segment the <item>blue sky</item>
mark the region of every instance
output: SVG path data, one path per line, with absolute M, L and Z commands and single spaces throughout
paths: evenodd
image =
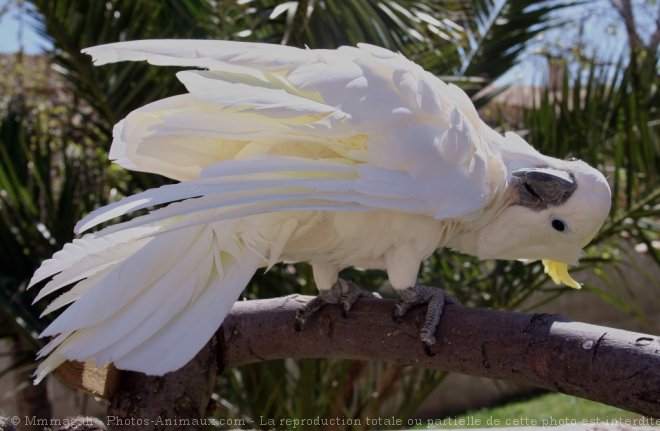
M 50 43 L 44 39 L 34 30 L 33 25 L 32 18 L 21 12 L 17 6 L 10 0 L 0 0 L 0 11 L 5 12 L 0 18 L 0 53 L 10 53 L 17 52 L 22 44 L 26 53 L 31 54 L 37 54 L 51 47 Z

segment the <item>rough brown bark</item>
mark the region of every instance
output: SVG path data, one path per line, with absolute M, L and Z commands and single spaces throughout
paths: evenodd
M 511 380 L 605 403 L 652 417 L 660 417 L 660 337 L 570 321 L 559 315 L 517 313 L 448 305 L 440 324 L 436 356 L 425 355 L 417 333 L 424 320 L 425 307 L 414 308 L 403 324 L 394 323 L 390 318 L 393 301 L 372 299 L 359 300 L 346 319 L 342 317 L 338 307 L 326 307 L 307 323 L 302 332 L 296 333 L 293 328 L 295 310 L 311 297 L 294 296 L 275 299 L 237 302 L 221 329 L 222 341 L 218 347 L 222 365 L 226 369 L 250 363 L 282 358 L 335 358 L 389 361 L 405 365 L 432 368 L 492 378 Z
M 197 355 L 194 359 L 181 369 L 161 377 L 149 376 L 134 372 L 121 372 L 117 391 L 113 396 L 107 412 L 106 424 L 110 429 L 137 430 L 145 431 L 161 429 L 184 430 L 188 431 L 205 429 L 203 422 L 217 374 L 217 344 L 214 337 Z M 177 348 L 176 344 L 172 346 L 173 350 Z
M 389 361 L 395 363 L 514 381 L 598 401 L 652 417 L 660 418 L 660 337 L 571 321 L 556 315 L 518 313 L 447 305 L 439 326 L 436 356 L 428 357 L 423 350 L 417 334 L 424 320 L 426 308 L 421 306 L 411 310 L 402 323 L 394 323 L 390 317 L 394 301 L 362 298 L 344 319 L 336 306 L 326 307 L 308 321 L 302 332 L 295 332 L 293 326 L 295 311 L 312 297 L 294 295 L 275 299 L 237 302 L 217 334 L 217 344 L 209 345 L 185 368 L 162 377 L 150 377 L 130 372 L 97 373 L 120 382 L 105 382 L 102 388 L 119 387 L 112 397 L 108 415 L 117 418 L 170 418 L 202 418 L 215 380 L 217 362 L 222 370 L 251 363 L 283 358 L 334 358 Z M 103 389 L 82 386 L 84 389 L 103 393 Z M 132 429 L 154 429 L 139 425 Z M 75 379 L 78 383 L 91 380 Z

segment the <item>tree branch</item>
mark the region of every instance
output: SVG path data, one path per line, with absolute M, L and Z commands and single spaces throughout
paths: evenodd
M 436 355 L 430 358 L 423 351 L 417 332 L 424 322 L 425 307 L 414 308 L 402 323 L 394 323 L 390 317 L 394 301 L 362 298 L 344 319 L 338 307 L 326 307 L 308 321 L 302 332 L 295 332 L 293 326 L 295 311 L 312 297 L 294 295 L 275 299 L 237 302 L 216 336 L 218 361 L 224 370 L 251 363 L 284 358 L 331 358 L 390 361 L 403 365 L 431 368 L 498 379 L 506 379 L 597 401 L 653 417 L 660 417 L 660 337 L 570 321 L 558 315 L 529 314 L 447 305 L 439 327 Z M 111 398 L 115 406 L 119 392 L 107 391 L 117 383 L 103 381 L 100 387 L 92 388 L 89 379 L 77 378 L 70 375 L 64 379 L 74 385 Z M 125 379 L 136 379 L 137 373 L 112 372 L 103 374 L 108 379 L 121 379 L 120 387 L 126 387 Z M 131 395 L 148 405 L 151 389 L 140 392 L 144 383 L 127 385 L 139 393 Z M 180 373 L 191 373 L 190 366 L 169 374 L 162 377 L 146 377 L 163 383 L 177 378 Z M 202 377 L 209 376 L 208 367 L 198 367 L 195 372 Z
M 629 0 L 609 0 L 622 19 L 624 23 L 628 35 L 629 45 L 633 53 L 636 49 L 644 46 L 638 34 L 633 11 L 631 1 Z
M 296 333 L 293 329 L 294 313 L 311 297 L 292 296 L 278 299 L 237 302 L 223 325 L 219 354 L 225 369 L 250 363 L 283 358 L 334 358 L 389 361 L 401 364 L 514 381 L 590 399 L 654 417 L 660 417 L 660 337 L 570 321 L 558 315 L 517 313 L 448 305 L 441 320 L 435 357 L 429 357 L 423 351 L 417 332 L 424 322 L 425 307 L 416 307 L 402 324 L 394 323 L 390 317 L 394 302 L 389 300 L 361 299 L 344 319 L 338 307 L 327 307 L 307 323 L 302 332 Z

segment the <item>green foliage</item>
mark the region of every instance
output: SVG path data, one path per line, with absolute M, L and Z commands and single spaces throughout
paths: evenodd
M 660 163 L 660 124 L 658 124 L 660 95 L 657 77 L 648 73 L 655 70 L 637 64 L 641 59 L 634 58 L 630 62 L 627 56 L 615 62 L 615 66 L 588 64 L 576 74 L 571 75 L 568 66 L 564 67 L 561 87 L 556 89 L 545 87 L 532 108 L 525 113 L 525 124 L 529 131 L 528 139 L 542 151 L 562 157 L 575 156 L 603 169 L 613 179 L 614 211 L 615 215 L 620 210 L 630 210 L 637 200 L 657 191 Z M 657 65 L 657 57 L 642 60 Z
M 227 371 L 221 378 L 218 386 L 216 414 L 225 417 L 241 418 L 254 425 L 259 424 L 261 416 L 276 419 L 279 423 L 279 418 L 358 418 L 392 416 L 405 418 L 413 414 L 424 400 L 447 375 L 431 370 L 419 370 L 412 367 L 398 367 L 376 362 L 305 359 L 277 361 L 250 365 Z
M 83 48 L 116 41 L 156 38 L 201 38 L 217 36 L 211 29 L 217 28 L 213 21 L 214 12 L 210 1 L 150 0 L 121 0 L 99 1 L 73 0 L 34 0 L 35 18 L 41 23 L 38 29 L 43 36 L 51 40 L 55 48 L 51 55 L 74 98 L 83 102 L 86 108 L 79 111 L 83 124 L 87 126 L 84 134 L 95 140 L 98 146 L 108 151 L 113 126 L 131 111 L 148 103 L 184 91 L 183 86 L 177 81 L 173 70 L 151 67 L 143 62 L 115 64 L 100 67 L 93 66 L 89 56 L 81 53 Z M 168 180 L 159 176 L 136 173 L 125 173 L 119 182 L 112 184 L 119 192 L 119 197 L 132 194 L 137 191 L 165 184 Z
M 53 59 L 60 69 L 73 94 L 85 101 L 92 109 L 84 120 L 97 123 L 103 133 L 101 143 L 107 147 L 112 126 L 131 111 L 152 101 L 183 91 L 183 87 L 176 80 L 171 70 L 165 71 L 140 63 L 125 63 L 94 68 L 88 56 L 80 52 L 83 48 L 100 44 L 135 39 L 174 37 L 182 38 L 207 37 L 213 11 L 208 1 L 153 0 L 122 0 L 100 1 L 72 0 L 33 0 L 37 16 L 42 25 L 39 30 L 43 36 L 51 40 L 54 46 Z
M 457 422 L 461 420 L 473 423 L 480 423 L 477 427 L 481 428 L 490 421 L 491 425 L 499 420 L 500 426 L 514 425 L 521 426 L 554 426 L 587 425 L 596 427 L 616 424 L 616 421 L 621 421 L 623 426 L 625 420 L 641 419 L 640 415 L 629 412 L 600 403 L 558 393 L 548 393 L 531 399 L 515 401 L 504 405 L 491 408 L 487 408 L 457 416 L 453 419 Z M 441 427 L 449 429 L 460 427 L 448 426 Z M 513 424 L 511 420 L 519 420 L 518 424 Z M 537 421 L 534 425 L 532 421 Z
M 474 18 L 467 21 L 472 39 L 470 43 L 470 49 L 461 64 L 460 75 L 467 76 L 486 76 L 492 80 L 502 75 L 510 69 L 511 64 L 515 63 L 529 42 L 538 35 L 560 24 L 555 16 L 559 10 L 580 3 L 576 1 L 509 1 L 484 0 L 474 1 L 473 12 Z
M 16 96 L 4 109 L 0 125 L 0 221 L 0 287 L 0 317 L 12 330 L 1 336 L 21 336 L 37 349 L 43 343 L 35 338 L 47 321 L 38 319 L 42 307 L 31 306 L 37 291 L 25 291 L 27 282 L 42 260 L 51 255 L 72 239 L 74 222 L 103 202 L 105 175 L 100 165 L 105 163 L 105 153 L 92 145 L 90 141 L 72 133 L 73 112 L 62 105 L 56 106 L 46 99 L 36 106 L 31 106 L 20 96 Z
M 329 48 L 366 42 L 399 51 L 431 72 L 462 83 L 472 92 L 478 91 L 510 69 L 516 62 L 529 41 L 542 32 L 559 24 L 553 17 L 553 13 L 577 3 L 577 1 L 508 1 L 486 0 L 460 1 L 430 1 L 408 0 L 391 1 L 371 0 L 326 0 L 321 2 L 309 0 L 283 2 L 279 0 L 255 0 L 245 3 L 250 6 L 242 11 L 234 10 L 234 13 L 243 13 L 242 30 L 239 34 L 248 40 L 256 40 L 315 48 Z

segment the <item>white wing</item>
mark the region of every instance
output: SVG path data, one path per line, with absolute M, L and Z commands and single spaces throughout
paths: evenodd
M 293 158 L 304 174 L 294 174 L 295 178 L 312 178 L 319 162 L 337 162 L 353 167 L 352 186 L 343 181 L 346 177 L 326 173 L 326 185 L 321 178 L 306 189 L 303 180 L 292 186 L 299 190 L 301 202 L 307 199 L 346 203 L 346 193 L 361 195 L 352 201 L 363 209 L 385 209 L 423 213 L 440 219 L 476 215 L 504 185 L 505 173 L 501 158 L 493 142 L 503 139 L 481 121 L 468 97 L 458 88 L 443 82 L 400 55 L 375 46 L 343 47 L 336 50 L 304 50 L 285 46 L 222 41 L 148 40 L 112 44 L 86 49 L 97 64 L 127 60 L 144 60 L 157 65 L 192 66 L 209 69 L 179 72 L 178 76 L 190 93 L 155 102 L 134 112 L 116 127 L 111 157 L 127 168 L 153 172 L 180 180 L 207 178 L 234 166 L 230 161 L 258 159 L 263 171 L 262 180 L 294 178 L 281 172 L 273 176 L 280 156 Z M 390 188 L 405 184 L 406 206 L 401 198 L 383 198 Z M 290 200 L 289 190 L 272 188 L 269 192 L 275 199 Z M 255 202 L 264 199 L 265 193 L 253 193 Z M 294 201 L 285 209 L 297 209 Z
M 505 171 L 496 143 L 503 139 L 482 123 L 464 92 L 435 78 L 398 54 L 369 45 L 335 50 L 302 50 L 283 46 L 205 41 L 138 41 L 88 48 L 97 64 L 123 60 L 145 60 L 158 65 L 192 66 L 209 69 L 180 72 L 178 76 L 190 93 L 158 101 L 133 112 L 115 127 L 111 157 L 126 168 L 157 173 L 183 181 L 134 195 L 93 212 L 75 227 L 79 232 L 139 209 L 163 206 L 145 215 L 103 229 L 66 246 L 36 272 L 31 285 L 54 276 L 43 288 L 38 299 L 76 285 L 52 301 L 45 313 L 69 306 L 42 334 L 56 336 L 39 354 L 47 357 L 38 368 L 37 381 L 66 359 L 114 362 L 117 366 L 158 375 L 182 367 L 208 341 L 257 268 L 277 263 L 298 222 L 287 213 L 273 214 L 256 226 L 242 226 L 244 216 L 293 210 L 352 211 L 386 210 L 428 215 L 440 219 L 477 217 L 504 185 Z

